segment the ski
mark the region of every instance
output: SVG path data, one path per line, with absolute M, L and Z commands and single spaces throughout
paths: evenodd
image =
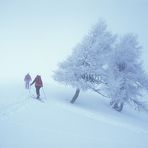
M 44 99 L 38 98 L 34 97 L 36 96 L 31 96 L 31 98 L 35 99 L 43 103 L 46 103 L 42 100 Z

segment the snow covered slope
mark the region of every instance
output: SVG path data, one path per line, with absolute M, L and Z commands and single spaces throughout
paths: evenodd
M 56 85 L 58 84 L 51 84 L 45 85 L 44 90 L 46 94 L 46 99 L 43 90 L 41 90 L 42 96 L 44 100 L 44 103 L 30 97 L 30 95 L 22 86 L 15 84 L 7 86 L 0 87 L 1 91 L 0 98 L 0 148 L 99 148 L 148 148 L 148 113 L 135 111 L 131 109 L 127 106 L 124 108 L 123 112 L 119 113 L 111 109 L 108 104 L 108 100 L 104 100 L 104 98 L 101 98 L 96 94 L 89 92 L 81 93 L 77 101 L 74 105 L 70 104 L 69 102 L 75 90 L 67 87 Z M 33 95 L 34 91 L 32 87 L 31 92 Z

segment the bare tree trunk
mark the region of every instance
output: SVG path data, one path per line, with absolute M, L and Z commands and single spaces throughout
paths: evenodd
M 119 102 L 114 100 L 112 100 L 111 99 L 110 104 L 112 107 L 113 108 L 117 111 L 120 112 L 122 111 L 124 104 L 123 102 Z
M 124 104 L 125 103 L 121 103 L 117 111 L 121 112 L 123 108 Z
M 77 87 L 75 94 L 70 102 L 73 104 L 75 102 L 79 95 L 80 91 L 79 87 L 78 89 Z
M 121 112 L 123 108 L 124 104 L 125 103 L 115 103 L 113 107 L 116 111 Z

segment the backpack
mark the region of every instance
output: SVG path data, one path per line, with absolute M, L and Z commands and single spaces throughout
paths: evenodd
M 42 87 L 43 86 L 42 81 L 40 76 L 37 76 L 35 82 L 35 86 L 39 86 Z

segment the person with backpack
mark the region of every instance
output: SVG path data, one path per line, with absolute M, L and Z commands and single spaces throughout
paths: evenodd
M 24 79 L 25 83 L 25 88 L 28 89 L 29 89 L 30 85 L 30 83 L 32 79 L 29 73 L 27 74 L 26 74 Z
M 35 82 L 36 93 L 37 97 L 35 98 L 39 99 L 40 97 L 40 88 L 44 86 L 43 85 L 42 80 L 40 75 L 37 75 L 34 80 L 30 85 L 33 85 Z

